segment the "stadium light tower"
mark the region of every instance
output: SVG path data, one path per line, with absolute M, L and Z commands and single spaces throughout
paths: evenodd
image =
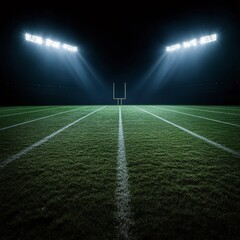
M 166 47 L 166 52 L 170 52 L 169 53 L 183 49 L 192 48 L 193 48 L 210 43 L 217 41 L 217 34 L 214 34 L 210 35 L 201 37 L 198 39 L 192 39 L 188 41 L 184 41 L 183 43 L 179 43 L 169 46 Z
M 57 49 L 72 52 L 78 52 L 78 48 L 76 46 L 72 46 L 68 44 L 59 42 L 60 41 L 55 41 L 51 39 L 47 38 L 46 39 L 40 36 L 34 35 L 28 34 L 30 33 L 25 33 L 25 40 L 32 43 L 45 46 L 46 47 L 54 48 Z

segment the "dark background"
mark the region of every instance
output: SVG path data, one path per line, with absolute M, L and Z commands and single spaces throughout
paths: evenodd
M 37 2 L 32 5 L 12 2 L 1 9 L 2 20 L 1 25 L 1 76 L 0 105 L 65 104 L 112 104 L 112 82 L 116 82 L 117 92 L 120 96 L 123 83 L 127 82 L 128 95 L 127 104 L 240 104 L 240 69 L 239 65 L 240 55 L 240 5 L 239 1 L 212 2 L 198 1 L 190 3 L 186 1 L 172 2 L 159 2 L 127 3 L 121 2 L 108 3 L 82 2 L 49 3 Z M 24 32 L 50 38 L 78 46 L 79 54 L 64 53 L 57 50 L 35 45 L 24 40 Z M 194 49 L 183 50 L 172 54 L 166 54 L 165 46 L 197 38 L 217 32 L 219 38 L 217 42 Z

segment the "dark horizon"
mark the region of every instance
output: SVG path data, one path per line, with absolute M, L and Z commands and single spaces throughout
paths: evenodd
M 0 105 L 19 105 L 104 104 L 115 104 L 112 98 L 112 82 L 116 82 L 120 89 L 125 81 L 127 85 L 127 99 L 126 104 L 223 104 L 240 105 L 240 97 L 239 61 L 240 55 L 239 45 L 240 39 L 240 5 L 238 1 L 229 1 L 225 3 L 188 3 L 183 1 L 179 3 L 169 3 L 160 8 L 156 5 L 150 4 L 127 5 L 123 4 L 109 5 L 102 4 L 93 6 L 89 3 L 82 4 L 81 9 L 70 6 L 42 8 L 19 6 L 6 8 L 8 14 L 3 22 L 3 29 L 1 49 L 2 55 L 1 61 L 2 71 L 0 97 Z M 28 43 L 24 39 L 24 32 L 47 37 L 78 46 L 79 54 L 65 54 Z M 165 46 L 213 33 L 217 33 L 219 38 L 217 42 L 201 48 L 187 50 L 166 55 Z

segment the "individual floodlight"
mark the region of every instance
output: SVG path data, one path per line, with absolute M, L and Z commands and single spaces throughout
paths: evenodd
M 60 42 L 56 42 L 50 39 L 46 39 L 45 44 L 47 46 L 49 46 L 55 48 L 59 48 L 60 46 Z
M 78 48 L 67 44 L 63 44 L 63 49 L 73 52 L 77 52 L 78 50 Z
M 188 48 L 197 47 L 197 46 L 206 44 L 217 41 L 217 34 L 214 34 L 210 35 L 201 37 L 197 40 L 198 39 L 193 39 L 189 41 L 185 41 L 181 44 L 177 44 L 170 46 L 166 47 L 166 51 L 169 52 L 177 51 L 178 50 L 182 48 Z
M 194 39 L 186 42 L 183 42 L 183 46 L 184 48 L 188 48 L 193 47 L 198 45 L 197 40 L 198 39 Z
M 31 42 L 38 44 L 45 45 L 47 47 L 49 47 L 57 49 L 61 49 L 66 50 L 72 52 L 77 52 L 78 50 L 79 49 L 75 46 L 72 46 L 68 44 L 63 44 L 58 41 L 54 41 L 54 40 L 48 38 L 44 39 L 42 37 L 29 34 L 30 33 L 26 33 L 25 36 L 25 40 Z
M 39 44 L 43 44 L 43 40 L 42 37 L 38 36 L 36 36 L 26 33 L 25 36 L 26 41 L 28 41 Z
M 215 34 L 211 34 L 213 35 L 201 37 L 199 41 L 200 44 L 205 44 L 216 41 L 217 39 L 217 35 Z
M 169 52 L 175 51 L 181 48 L 181 44 L 177 44 L 170 46 L 166 48 L 166 51 Z

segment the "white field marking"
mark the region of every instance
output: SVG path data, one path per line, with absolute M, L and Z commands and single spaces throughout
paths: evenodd
M 236 151 L 222 145 L 218 143 L 208 139 L 208 138 L 202 136 L 189 130 L 176 124 L 165 119 L 152 113 L 140 108 L 135 106 L 135 108 L 136 108 L 155 117 L 177 128 L 191 135 L 208 143 L 220 149 L 233 155 L 238 158 L 240 158 L 240 153 Z
M 44 138 L 40 140 L 26 148 L 16 154 L 15 154 L 11 156 L 5 160 L 4 160 L 0 166 L 3 167 L 12 162 L 16 160 L 22 156 L 26 154 L 35 148 L 41 145 L 58 134 L 70 127 L 82 120 L 95 113 L 101 110 L 106 107 L 102 107 L 82 117 L 71 123 L 60 129 L 56 131 Z
M 48 108 L 46 108 L 38 110 L 30 111 L 25 112 L 15 113 L 4 115 L 0 115 L 0 118 L 5 117 L 19 115 L 24 114 L 37 112 L 44 111 L 48 111 L 54 109 L 64 108 L 64 106 L 60 106 L 62 107 Z
M 23 125 L 34 122 L 45 119 L 55 116 L 70 112 L 75 111 L 80 109 L 81 107 L 79 108 L 70 110 L 54 114 L 46 116 L 31 120 L 23 122 L 9 126 L 1 128 L 0 127 L 0 131 L 1 131 L 12 128 Z
M 231 107 L 225 106 L 227 107 L 217 106 L 209 106 L 205 107 L 201 106 L 198 107 L 197 105 L 197 108 L 203 109 L 207 109 L 205 108 L 216 110 L 214 109 L 219 110 L 219 109 L 222 110 L 220 109 L 231 111 L 240 111 L 240 108 L 238 107 Z
M 205 110 L 196 108 L 188 107 L 175 106 L 175 107 L 184 109 L 193 110 L 201 111 L 213 113 L 217 113 L 231 115 L 240 116 L 240 114 L 235 113 L 231 113 L 227 112 L 229 113 L 217 111 Z
M 11 111 L 15 111 L 25 109 L 29 109 L 27 110 L 34 108 L 32 109 L 39 107 L 46 107 L 44 106 L 37 106 L 33 107 L 29 106 L 24 106 L 26 107 L 6 107 L 0 108 L 0 112 Z
M 117 208 L 117 212 L 118 228 L 119 229 L 118 234 L 119 239 L 130 239 L 130 235 L 129 231 L 132 224 L 133 225 L 131 209 L 130 204 L 130 194 L 128 180 L 128 171 L 127 167 L 125 149 L 124 138 L 122 122 L 121 106 L 119 106 L 119 127 L 118 142 L 118 146 L 117 179 L 117 187 L 115 192 Z
M 240 127 L 240 125 L 232 123 L 222 121 L 218 120 L 205 117 L 191 114 L 187 113 L 185 113 L 173 110 L 163 108 L 154 106 L 150 106 L 157 109 L 165 110 L 163 111 L 168 111 L 181 114 L 193 117 L 202 119 L 215 122 L 219 123 L 233 126 L 238 127 Z

